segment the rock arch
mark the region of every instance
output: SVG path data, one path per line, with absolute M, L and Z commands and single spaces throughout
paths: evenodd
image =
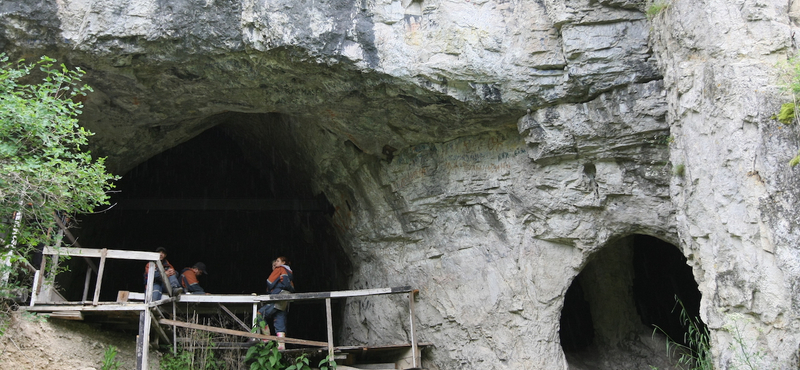
M 653 236 L 634 234 L 611 242 L 592 256 L 584 268 L 573 281 L 566 293 L 560 321 L 560 334 L 561 344 L 571 368 L 581 369 L 644 368 L 648 366 L 667 368 L 676 361 L 667 357 L 664 342 L 667 336 L 683 344 L 686 331 L 679 318 L 681 306 L 676 303 L 676 298 L 682 303 L 690 317 L 699 317 L 700 291 L 685 258 L 675 246 Z

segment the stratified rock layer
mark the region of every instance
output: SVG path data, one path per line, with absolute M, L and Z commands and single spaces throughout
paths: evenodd
M 737 365 L 735 326 L 743 327 L 744 339 L 760 351 L 762 365 L 781 369 L 797 367 L 800 324 L 798 317 L 800 262 L 797 207 L 797 172 L 786 164 L 798 147 L 796 126 L 783 126 L 769 118 L 781 103 L 775 64 L 794 48 L 794 24 L 785 0 L 674 1 L 648 20 L 644 1 L 329 1 L 137 0 L 128 2 L 79 0 L 55 2 L 11 0 L 0 4 L 0 47 L 15 57 L 49 55 L 88 71 L 85 80 L 95 91 L 87 97 L 81 123 L 96 133 L 91 146 L 120 175 L 158 153 L 219 125 L 253 157 L 274 150 L 297 177 L 287 180 L 294 187 L 324 194 L 336 209 L 330 221 L 353 264 L 352 288 L 411 285 L 420 289 L 417 307 L 419 340 L 435 344 L 424 356 L 426 369 L 557 369 L 569 366 L 559 341 L 559 321 L 566 291 L 581 270 L 612 283 L 608 302 L 619 302 L 617 315 L 627 315 L 624 326 L 595 311 L 597 346 L 609 353 L 603 369 L 663 364 L 647 342 L 650 330 L 639 323 L 627 287 L 631 272 L 622 265 L 629 254 L 596 254 L 607 246 L 625 246 L 628 235 L 649 234 L 676 245 L 688 260 L 703 297 L 699 314 L 709 326 L 716 363 L 721 369 Z M 395 322 L 405 314 L 402 301 L 366 300 L 349 302 L 340 341 L 351 343 L 408 341 L 409 329 L 398 333 Z

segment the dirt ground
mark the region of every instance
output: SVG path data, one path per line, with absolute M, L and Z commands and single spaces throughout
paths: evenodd
M 110 346 L 116 346 L 118 352 L 115 359 L 120 363 L 119 370 L 134 370 L 136 361 L 136 334 L 113 332 L 101 329 L 98 325 L 84 322 L 58 319 L 45 319 L 18 311 L 12 313 L 8 330 L 0 339 L 0 369 L 18 369 L 33 370 L 37 369 L 84 370 L 101 369 L 105 351 Z M 150 350 L 149 368 L 155 370 L 159 368 L 158 359 L 160 353 Z

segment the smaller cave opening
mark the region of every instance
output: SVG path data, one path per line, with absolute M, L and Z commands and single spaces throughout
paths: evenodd
M 302 171 L 293 171 L 281 153 L 267 140 L 257 152 L 248 152 L 229 133 L 232 128 L 222 125 L 211 128 L 176 146 L 156 155 L 127 172 L 117 183 L 111 201 L 114 206 L 105 211 L 83 216 L 72 231 L 83 248 L 103 248 L 138 251 L 154 251 L 158 247 L 166 248 L 169 260 L 178 271 L 197 262 L 204 262 L 210 274 L 199 279 L 206 292 L 218 294 L 264 294 L 273 259 L 284 255 L 291 261 L 297 293 L 347 290 L 351 274 L 351 263 L 339 242 L 329 220 L 330 205 L 323 194 L 313 194 L 308 186 L 296 186 L 310 181 Z M 144 292 L 144 261 L 107 260 L 100 295 L 101 301 L 114 301 L 119 291 Z M 292 302 L 288 319 L 289 337 L 327 341 L 325 301 Z M 85 263 L 74 257 L 70 262 L 71 273 L 59 275 L 59 281 L 68 300 L 79 301 L 84 290 Z M 333 301 L 333 315 L 342 315 L 343 303 Z M 239 129 L 247 124 L 246 117 L 234 116 L 228 119 L 241 119 L 233 127 Z
M 642 323 L 650 327 L 657 327 L 657 333 L 665 335 L 675 342 L 685 345 L 689 345 L 685 338 L 687 330 L 681 319 L 683 309 L 688 318 L 700 318 L 700 302 L 702 297 L 692 273 L 692 269 L 687 263 L 687 259 L 671 244 L 654 237 L 643 235 L 635 235 L 634 240 L 634 249 L 633 258 L 634 276 L 632 288 L 637 310 Z M 704 324 L 700 321 L 701 329 L 705 328 Z
M 580 282 L 576 280 L 569 287 L 565 295 L 565 301 L 560 320 L 560 338 L 562 347 L 565 352 L 572 352 L 582 350 L 588 347 L 593 343 L 594 337 L 594 332 L 589 303 L 584 297 L 584 292 Z
M 686 345 L 685 338 L 687 327 L 680 321 L 681 303 L 689 317 L 698 318 L 701 295 L 687 260 L 676 246 L 655 237 L 637 234 L 622 238 L 610 243 L 591 256 L 585 267 L 575 278 L 565 293 L 560 322 L 559 337 L 570 369 L 607 369 L 659 367 L 670 368 L 675 365 L 677 358 L 668 356 L 665 348 L 667 337 L 678 343 Z

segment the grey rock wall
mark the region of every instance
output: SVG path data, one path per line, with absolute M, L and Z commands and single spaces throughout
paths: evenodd
M 740 366 L 741 357 L 729 351 L 737 337 L 734 329 L 738 327 L 746 333 L 748 345 L 766 352 L 758 366 L 789 368 L 797 366 L 798 357 L 797 254 L 797 170 L 789 168 L 786 161 L 796 152 L 798 131 L 795 126 L 783 126 L 770 118 L 786 98 L 777 87 L 776 65 L 795 52 L 796 23 L 790 20 L 786 2 L 758 1 L 733 2 L 717 1 L 682 2 L 674 3 L 654 21 L 654 39 L 667 91 L 668 119 L 675 142 L 670 153 L 672 164 L 685 163 L 686 176 L 673 178 L 670 195 L 676 207 L 681 246 L 693 266 L 704 297 L 702 316 L 712 330 L 715 354 L 722 368 Z
M 651 21 L 646 18 L 644 1 L 387 1 L 160 1 L 11 1 L 0 3 L 0 47 L 17 58 L 46 54 L 87 70 L 86 82 L 96 89 L 87 99 L 82 123 L 97 133 L 91 146 L 117 174 L 220 123 L 256 157 L 268 142 L 281 152 L 286 165 L 304 177 L 293 180 L 325 195 L 337 209 L 330 221 L 354 266 L 351 288 L 410 285 L 420 289 L 417 310 L 419 340 L 435 344 L 424 356 L 426 369 L 556 369 L 569 367 L 559 341 L 559 321 L 566 291 L 581 270 L 594 277 L 599 290 L 615 298 L 602 312 L 619 311 L 618 316 L 596 316 L 598 345 L 605 350 L 604 368 L 665 366 L 660 343 L 649 343 L 649 329 L 639 325 L 627 290 L 630 272 L 624 266 L 627 235 L 650 234 L 676 245 L 688 259 L 702 295 L 701 316 L 710 328 L 717 367 L 733 368 L 738 360 L 731 328 L 740 324 L 747 341 L 764 352 L 763 366 L 782 369 L 796 368 L 800 335 L 798 311 L 798 174 L 785 164 L 800 144 L 795 126 L 782 126 L 769 118 L 780 104 L 775 64 L 794 49 L 794 24 L 785 1 L 675 0 Z M 340 341 L 355 344 L 408 341 L 403 300 L 356 299 L 348 303 Z M 597 254 L 617 245 L 620 255 Z

